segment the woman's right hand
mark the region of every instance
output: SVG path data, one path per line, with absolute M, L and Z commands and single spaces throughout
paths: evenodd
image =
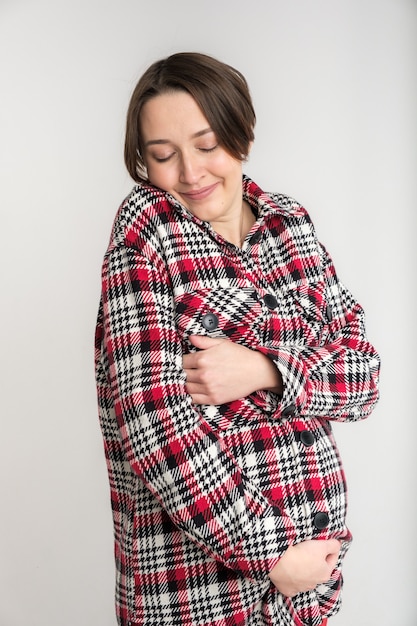
M 260 389 L 270 390 L 276 393 L 282 393 L 282 378 L 280 372 L 270 359 L 259 351 L 253 350 L 224 338 L 215 338 L 204 336 L 192 335 L 189 340 L 199 351 L 183 355 L 183 367 L 187 377 L 186 387 L 195 404 L 211 404 L 215 405 L 227 403 L 249 395 Z
M 289 547 L 275 567 L 269 572 L 269 577 L 276 587 L 284 596 L 292 597 L 298 593 L 312 590 L 319 584 L 329 580 L 337 562 L 341 544 L 336 538 L 327 540 L 309 540 Z

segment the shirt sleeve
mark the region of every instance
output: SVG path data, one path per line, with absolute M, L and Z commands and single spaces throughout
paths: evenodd
M 320 417 L 341 421 L 354 421 L 368 417 L 379 398 L 378 386 L 380 365 L 380 359 L 375 349 L 366 339 L 364 313 L 362 308 L 342 283 L 338 280 L 332 260 L 324 247 L 319 244 L 326 285 L 327 303 L 327 322 L 325 326 L 322 340 L 318 346 L 276 345 L 260 346 L 258 349 L 269 356 L 279 369 L 283 379 L 283 394 L 278 407 L 278 414 Z
M 103 322 L 102 355 L 126 458 L 131 466 L 162 505 L 176 525 L 213 558 L 253 579 L 263 580 L 291 543 L 296 541 L 297 531 L 293 522 L 285 512 L 270 504 L 257 488 L 248 480 L 223 442 L 203 418 L 185 388 L 181 343 L 174 322 L 174 304 L 169 279 L 162 267 L 156 268 L 133 247 L 119 246 L 109 252 L 103 264 L 102 287 Z

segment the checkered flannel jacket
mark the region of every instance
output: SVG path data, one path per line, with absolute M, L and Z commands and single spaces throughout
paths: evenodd
M 116 607 L 119 624 L 153 626 L 316 625 L 339 609 L 341 584 L 341 561 L 352 536 L 346 526 L 346 484 L 330 421 L 354 421 L 367 417 L 377 400 L 378 356 L 365 337 L 362 309 L 336 277 L 332 261 L 317 239 L 307 212 L 295 201 L 281 194 L 266 194 L 244 176 L 243 194 L 258 218 L 240 249 L 223 239 L 210 225 L 194 217 L 170 195 L 148 185 L 137 185 L 118 210 L 102 271 L 102 295 L 96 333 L 96 370 L 100 420 L 109 475 L 114 526 L 116 570 Z M 196 406 L 187 392 L 181 357 L 194 349 L 188 338 L 193 334 L 227 338 L 269 356 L 283 374 L 283 397 L 261 390 L 248 397 L 220 406 Z M 269 581 L 268 574 L 291 543 L 330 537 L 342 539 L 341 558 L 328 583 L 290 599 L 282 596 Z

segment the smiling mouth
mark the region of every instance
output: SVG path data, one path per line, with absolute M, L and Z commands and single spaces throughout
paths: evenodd
M 191 190 L 187 192 L 181 192 L 182 196 L 190 200 L 199 200 L 204 199 L 210 195 L 218 185 L 217 182 L 212 185 L 202 188 L 194 190 Z

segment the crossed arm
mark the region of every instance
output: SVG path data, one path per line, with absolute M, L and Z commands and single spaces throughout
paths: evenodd
M 183 366 L 187 376 L 187 390 L 195 404 L 211 404 L 215 405 L 227 403 L 249 395 L 260 389 L 269 390 L 281 394 L 283 385 L 281 374 L 271 359 L 260 352 L 235 343 L 227 339 L 195 335 L 190 337 L 191 343 L 200 350 L 183 356 Z
M 259 352 L 235 343 L 227 339 L 198 336 L 191 336 L 190 341 L 199 351 L 183 356 L 183 365 L 187 378 L 187 389 L 195 404 L 223 404 L 247 396 L 260 389 L 268 390 L 281 394 L 284 387 L 280 372 L 271 359 Z M 328 581 L 336 564 L 340 548 L 340 542 L 334 538 L 329 540 L 311 540 L 290 546 L 269 574 L 271 580 L 281 593 L 290 597 L 300 592 L 313 589 L 320 583 Z

